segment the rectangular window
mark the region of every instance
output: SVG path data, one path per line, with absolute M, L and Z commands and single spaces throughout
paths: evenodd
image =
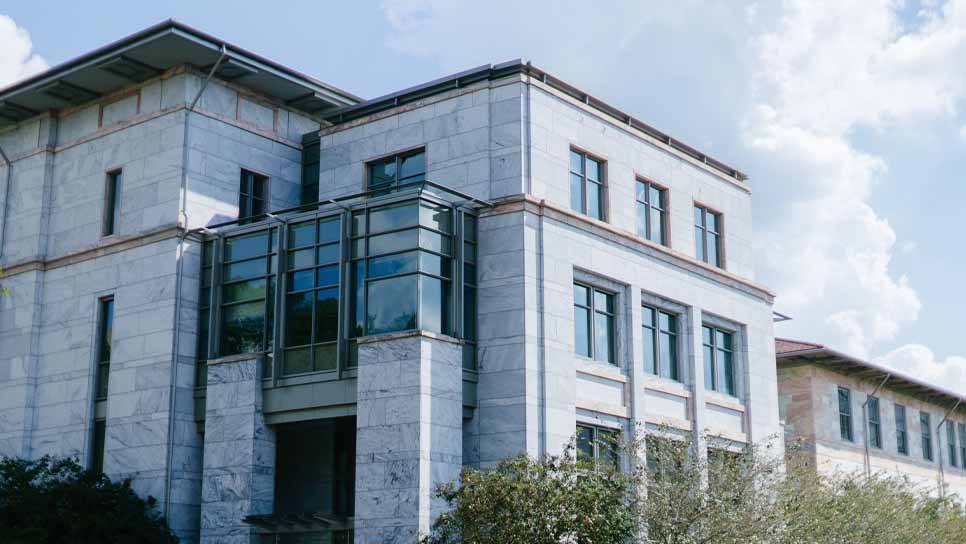
M 706 325 L 702 327 L 703 342 L 704 378 L 706 389 L 721 392 L 732 396 L 736 395 L 733 343 L 733 333 L 710 326 Z
M 951 467 L 959 467 L 959 459 L 957 443 L 956 427 L 954 422 L 947 420 L 944 424 L 947 431 L 947 444 L 949 456 L 949 463 Z
M 647 373 L 679 381 L 679 370 L 677 342 L 678 334 L 677 316 L 648 306 L 642 306 L 642 329 L 644 360 L 644 368 Z
M 851 390 L 840 386 L 838 389 L 838 407 L 839 415 L 840 435 L 842 439 L 850 442 L 854 441 L 854 437 L 852 421 Z
M 962 423 L 958 423 L 957 426 L 958 430 L 959 446 L 959 455 L 963 468 L 966 469 L 966 424 Z
M 882 448 L 882 435 L 879 399 L 875 397 L 869 397 L 867 401 L 868 426 L 869 438 L 869 446 L 880 449 Z
M 340 216 L 335 216 L 291 224 L 288 228 L 286 260 L 286 311 L 285 324 L 286 332 L 283 375 L 337 370 L 339 327 L 339 295 L 342 230 Z
M 577 354 L 603 362 L 616 364 L 615 351 L 614 322 L 615 313 L 614 300 L 614 295 L 587 285 L 574 283 L 574 310 L 575 350 Z
M 694 205 L 695 231 L 696 259 L 723 269 L 723 249 L 721 241 L 722 215 L 699 205 Z
M 116 234 L 120 226 L 120 197 L 122 174 L 121 169 L 107 174 L 105 190 L 103 224 L 103 235 L 107 236 Z
M 652 241 L 664 245 L 669 245 L 666 234 L 667 218 L 667 190 L 660 187 L 648 181 L 637 179 L 637 226 L 639 235 Z
M 302 156 L 302 172 L 300 204 L 304 205 L 309 204 L 313 204 L 319 200 L 320 153 L 320 143 L 318 139 L 313 140 L 315 141 L 305 143 L 303 147 Z
M 573 210 L 599 220 L 605 220 L 605 214 L 604 167 L 605 163 L 582 152 L 571 150 L 570 157 L 570 180 L 571 206 Z
M 367 191 L 380 191 L 376 194 L 385 194 L 396 191 L 398 186 L 420 182 L 426 180 L 426 171 L 425 150 L 421 149 L 395 155 L 368 163 Z M 414 185 L 403 189 L 418 189 L 419 185 Z
M 931 422 L 930 414 L 925 412 L 920 412 L 920 421 L 921 443 L 922 454 L 924 460 L 933 461 L 933 454 L 931 428 Z
M 239 200 L 239 219 L 244 219 L 256 217 L 263 214 L 267 211 L 268 191 L 268 178 L 264 176 L 246 170 L 242 170 L 240 179 Z
M 99 419 L 94 422 L 92 433 L 91 459 L 90 464 L 91 470 L 97 473 L 103 473 L 103 468 L 105 447 L 106 429 L 106 421 L 103 419 Z
M 99 300 L 98 309 L 98 325 L 96 341 L 97 359 L 95 382 L 95 400 L 106 400 L 108 395 L 108 386 L 110 371 L 114 301 L 113 297 L 106 297 Z
M 463 350 L 463 368 L 470 370 L 476 370 L 477 331 L 477 313 L 476 309 L 477 287 L 477 274 L 476 270 L 477 256 L 477 222 L 476 217 L 465 212 L 461 214 L 463 218 L 463 228 L 462 232 L 463 242 L 463 336 L 465 344 Z
M 909 455 L 909 450 L 907 426 L 906 413 L 906 407 L 899 404 L 895 404 L 894 409 L 896 432 L 897 450 L 899 454 L 905 455 Z
M 576 428 L 576 446 L 577 460 L 581 462 L 592 463 L 597 470 L 615 470 L 619 468 L 619 431 L 595 426 L 578 424 Z
M 224 239 L 221 269 L 221 288 L 219 357 L 244 353 L 271 352 L 274 339 L 274 319 L 275 275 L 277 263 L 278 228 L 272 228 L 251 233 L 228 237 Z
M 202 263 L 200 283 L 198 318 L 198 330 L 196 346 L 196 364 L 195 387 L 204 387 L 207 382 L 207 362 L 209 355 L 211 304 L 211 290 L 213 279 L 214 242 L 209 240 L 202 243 Z

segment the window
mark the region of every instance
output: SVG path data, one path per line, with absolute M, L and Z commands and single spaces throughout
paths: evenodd
M 339 215 L 291 224 L 288 228 L 286 260 L 285 339 L 285 349 L 282 370 L 283 375 L 311 372 L 336 370 L 338 358 L 339 318 L 339 296 L 341 249 L 341 221 Z
M 264 176 L 242 169 L 241 173 L 239 195 L 239 219 L 253 218 L 264 214 L 267 210 L 266 202 L 268 199 L 267 187 L 268 183 L 268 178 Z
M 112 296 L 99 299 L 97 336 L 96 340 L 97 360 L 95 380 L 95 400 L 106 400 L 108 395 L 108 386 L 110 370 L 114 300 Z
M 894 410 L 896 429 L 897 450 L 899 454 L 905 455 L 909 455 L 909 450 L 906 415 L 906 407 L 899 404 L 894 404 Z
M 721 242 L 721 227 L 722 219 L 720 214 L 701 206 L 694 205 L 695 227 L 696 259 L 723 269 L 723 254 Z
M 666 232 L 667 218 L 667 191 L 651 182 L 638 179 L 637 184 L 637 223 L 639 235 L 652 241 L 664 245 L 668 245 Z
M 958 430 L 959 446 L 959 455 L 963 468 L 966 469 L 966 424 L 962 423 L 958 423 L 957 426 Z
M 677 346 L 678 334 L 677 316 L 648 306 L 642 306 L 642 324 L 644 360 L 645 372 L 678 381 L 679 381 L 678 352 Z
M 426 175 L 425 150 L 420 149 L 400 154 L 369 163 L 368 168 L 367 191 L 382 191 L 376 194 L 384 194 L 392 192 L 400 185 L 425 181 Z M 406 187 L 412 189 L 418 188 L 418 186 Z
M 118 170 L 107 174 L 105 190 L 105 197 L 104 201 L 105 205 L 103 219 L 103 235 L 107 236 L 116 234 L 120 226 L 120 195 L 122 175 L 122 171 Z
M 838 387 L 838 407 L 839 415 L 840 435 L 842 439 L 850 442 L 854 441 L 854 437 L 852 421 L 851 393 L 849 389 L 842 387 Z
M 576 428 L 576 445 L 577 461 L 591 463 L 598 469 L 604 469 L 615 470 L 619 468 L 619 431 L 595 426 L 578 424 Z
M 469 370 L 476 369 L 477 329 L 477 275 L 476 271 L 477 253 L 477 226 L 476 217 L 465 213 L 460 213 L 463 217 L 463 228 L 462 232 L 463 242 L 463 335 L 464 340 L 463 357 L 463 367 Z
M 947 436 L 949 459 L 950 466 L 955 467 L 959 466 L 958 452 L 956 432 L 956 426 L 954 422 L 947 420 L 944 424 L 947 431 Z
M 275 269 L 277 262 L 278 228 L 272 228 L 251 233 L 229 237 L 224 240 L 221 273 L 220 321 L 221 329 L 218 353 L 223 356 L 245 353 L 270 352 L 273 346 L 274 327 Z
M 604 220 L 605 216 L 604 209 L 604 162 L 589 156 L 582 152 L 571 150 L 570 157 L 570 177 L 571 209 L 599 220 Z
M 925 412 L 920 412 L 920 421 L 921 443 L 922 454 L 924 459 L 929 461 L 933 461 L 933 457 L 932 440 L 930 422 L 930 414 Z
M 614 295 L 586 285 L 574 283 L 574 312 L 575 350 L 577 354 L 603 362 L 616 364 L 615 353 L 614 322 L 615 311 L 614 304 Z
M 869 397 L 867 401 L 868 427 L 869 436 L 868 438 L 870 447 L 882 449 L 882 437 L 879 398 L 874 397 Z
M 105 447 L 106 427 L 106 421 L 103 419 L 99 419 L 94 422 L 92 433 L 92 437 L 91 460 L 90 464 L 91 470 L 97 473 L 103 473 L 103 468 Z
M 205 387 L 207 382 L 207 360 L 209 356 L 211 309 L 211 290 L 213 279 L 214 242 L 209 240 L 202 243 L 202 266 L 201 270 L 198 317 L 198 330 L 196 348 L 196 364 L 195 387 Z
M 703 339 L 705 385 L 706 389 L 720 392 L 734 396 L 736 392 L 735 381 L 733 345 L 733 333 L 706 325 L 702 327 Z
M 300 202 L 303 205 L 315 203 L 319 200 L 320 153 L 320 143 L 318 138 L 311 142 L 307 142 L 303 145 L 302 160 L 302 176 Z

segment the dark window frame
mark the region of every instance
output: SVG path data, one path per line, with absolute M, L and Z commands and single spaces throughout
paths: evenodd
M 114 315 L 114 295 L 109 295 L 98 298 L 97 311 L 97 330 L 95 340 L 95 364 L 94 397 L 95 401 L 103 401 L 108 398 Z
M 702 203 L 695 201 L 693 205 L 695 212 L 700 211 L 701 215 L 700 223 L 694 222 L 695 236 L 695 256 L 697 260 L 718 268 L 725 269 L 724 226 L 724 214 Z M 708 239 L 713 236 L 716 241 L 715 263 L 710 260 L 708 250 Z M 716 230 L 710 230 L 708 226 L 708 215 L 715 217 Z
M 617 294 L 611 291 L 583 281 L 575 280 L 572 285 L 587 288 L 589 303 L 578 304 L 575 296 L 573 303 L 574 308 L 580 308 L 587 311 L 588 318 L 585 324 L 585 329 L 588 335 L 588 342 L 589 354 L 578 353 L 578 355 L 599 362 L 619 366 L 617 354 L 617 318 L 618 301 Z M 605 358 L 601 359 L 598 355 L 599 349 L 597 345 L 597 315 L 604 315 L 610 328 L 607 332 L 608 340 L 607 353 Z M 605 295 L 610 302 L 611 310 L 597 308 L 596 294 Z M 575 353 L 576 349 L 577 320 L 575 316 L 574 322 L 575 332 Z
M 962 468 L 966 471 L 966 423 L 960 422 L 956 424 L 958 430 L 959 448 L 960 458 L 962 462 Z
M 841 439 L 849 442 L 855 442 L 855 437 L 853 423 L 852 398 L 851 390 L 838 385 L 837 392 L 837 402 L 839 418 L 840 436 Z
M 946 427 L 947 435 L 947 445 L 949 457 L 949 463 L 951 467 L 956 468 L 960 467 L 956 431 L 956 426 L 954 422 L 948 419 L 942 424 Z
M 931 430 L 931 414 L 920 410 L 920 422 L 921 444 L 922 455 L 923 459 L 932 462 L 934 461 L 933 440 Z
M 568 156 L 568 178 L 570 186 L 570 209 L 591 218 L 604 222 L 608 222 L 609 209 L 608 205 L 607 160 L 597 155 L 577 147 L 571 146 Z M 598 206 L 597 215 L 591 215 L 588 200 L 588 184 L 595 184 L 598 188 Z M 574 206 L 573 184 L 570 177 L 577 176 L 580 180 L 581 197 L 579 209 Z M 598 174 L 599 180 L 593 180 L 588 177 L 587 170 L 587 160 L 595 162 L 598 166 Z M 572 159 L 575 155 L 580 157 L 580 171 L 578 172 L 573 169 Z
M 894 413 L 896 429 L 897 452 L 902 455 L 909 455 L 908 430 L 906 408 L 904 405 L 896 403 L 894 406 Z
M 256 220 L 270 210 L 270 177 L 262 173 L 242 167 L 239 178 L 239 211 L 238 216 L 239 224 L 249 223 Z M 257 183 L 261 185 L 261 198 L 256 195 Z
M 668 219 L 670 206 L 668 188 L 643 177 L 636 177 L 637 235 L 653 242 L 658 243 L 666 247 L 670 247 L 670 223 Z M 660 217 L 660 229 L 659 238 L 655 240 L 653 229 L 652 213 L 658 213 Z M 661 202 L 657 206 L 651 201 L 652 189 L 657 191 Z M 643 192 L 644 200 L 640 199 Z
M 680 337 L 679 314 L 648 304 L 642 304 L 642 335 L 649 335 L 651 339 L 651 354 L 654 366 L 653 371 L 649 369 L 646 336 L 644 350 L 644 369 L 645 373 L 676 381 L 681 383 L 680 358 Z M 667 362 L 663 360 L 664 337 L 669 337 L 668 350 L 674 360 Z M 666 330 L 662 325 L 662 317 L 666 317 L 669 326 Z M 650 320 L 644 317 L 649 313 Z
M 103 472 L 106 438 L 106 419 L 100 418 L 94 420 L 91 430 L 91 438 L 90 459 L 89 466 L 92 471 L 99 474 Z
M 739 374 L 736 356 L 738 350 L 735 345 L 738 339 L 738 332 L 710 323 L 702 323 L 702 354 L 705 372 L 704 381 L 705 389 L 733 397 L 738 397 L 739 387 L 738 378 Z M 730 340 L 730 347 L 717 345 L 719 334 L 725 339 Z M 725 371 L 729 370 L 728 359 L 730 354 L 730 377 L 726 371 L 722 376 L 718 366 L 724 366 Z M 725 358 L 724 362 L 718 361 L 721 356 Z M 712 354 L 709 362 L 707 358 L 708 353 Z M 709 376 L 709 367 L 711 371 Z M 705 334 L 707 330 L 709 334 Z
M 619 470 L 621 463 L 621 456 L 619 448 L 622 433 L 619 429 L 581 422 L 577 422 L 575 435 L 576 449 L 576 457 L 578 461 L 585 461 L 593 464 L 595 470 L 599 471 L 603 467 L 609 466 Z M 587 457 L 588 453 L 585 447 L 589 445 L 592 449 L 591 458 Z M 590 434 L 589 438 L 582 437 L 582 431 Z M 605 460 L 605 456 L 609 456 L 610 460 Z
M 215 330 L 218 332 L 214 352 L 220 357 L 245 353 L 262 353 L 268 355 L 266 359 L 266 370 L 272 369 L 271 359 L 274 352 L 273 348 L 277 340 L 275 327 L 278 317 L 275 313 L 275 299 L 280 288 L 278 284 L 279 257 L 281 241 L 279 227 L 273 226 L 268 228 L 238 231 L 219 237 L 218 259 L 215 265 L 218 276 L 217 289 L 213 289 L 217 294 L 217 318 Z M 251 305 L 262 302 L 261 316 L 262 320 L 261 337 L 255 350 L 230 351 L 226 349 L 227 342 L 226 313 L 227 309 Z M 246 238 L 255 238 L 263 234 L 266 238 L 262 252 L 233 259 L 229 254 L 229 243 Z M 226 293 L 234 287 L 243 288 L 246 283 L 255 282 L 264 279 L 265 287 L 262 296 L 254 296 L 237 300 L 228 300 Z M 259 261 L 263 261 L 261 270 L 256 273 L 232 279 L 228 273 L 232 266 L 244 266 L 249 263 L 259 266 Z
M 428 172 L 427 154 L 425 145 L 409 149 L 399 151 L 366 161 L 365 169 L 364 192 L 374 192 L 374 196 L 384 195 L 397 191 L 399 185 L 426 181 Z M 395 171 L 393 179 L 388 182 L 375 185 L 372 184 L 373 174 L 373 167 L 383 164 L 387 164 L 394 161 Z M 419 155 L 423 156 L 421 171 L 405 177 L 400 178 L 403 162 L 407 159 Z M 415 189 L 419 186 L 411 186 L 403 189 Z
M 119 168 L 107 172 L 105 177 L 104 208 L 102 222 L 102 237 L 117 235 L 120 227 L 121 213 L 120 214 L 121 202 L 121 185 L 123 181 L 123 170 Z
M 874 396 L 870 396 L 867 400 L 866 404 L 867 418 L 867 427 L 869 446 L 878 449 L 883 449 L 883 443 L 881 423 L 880 402 L 878 398 Z

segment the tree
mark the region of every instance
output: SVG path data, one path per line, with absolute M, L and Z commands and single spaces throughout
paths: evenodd
M 42 543 L 120 543 L 135 542 L 151 544 L 167 544 L 178 542 L 155 509 L 156 501 L 153 497 L 142 499 L 133 491 L 128 480 L 117 483 L 98 473 L 84 469 L 72 459 L 56 460 L 49 457 L 34 461 L 12 458 L 0 459 L 0 541 L 13 544 Z

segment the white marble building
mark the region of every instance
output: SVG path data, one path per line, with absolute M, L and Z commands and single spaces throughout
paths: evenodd
M 311 533 L 321 542 L 412 542 L 442 508 L 432 486 L 455 478 L 462 466 L 489 466 L 508 455 L 558 453 L 576 436 L 581 454 L 601 455 L 593 439 L 603 433 L 662 433 L 694 442 L 698 453 L 780 438 L 771 293 L 753 281 L 751 191 L 743 174 L 524 62 L 484 66 L 367 102 L 181 24 L 168 21 L 0 91 L 1 210 L 0 260 L 12 295 L 0 300 L 0 455 L 73 455 L 113 477 L 132 477 L 139 492 L 157 496 L 171 524 L 185 542 L 281 542 Z

